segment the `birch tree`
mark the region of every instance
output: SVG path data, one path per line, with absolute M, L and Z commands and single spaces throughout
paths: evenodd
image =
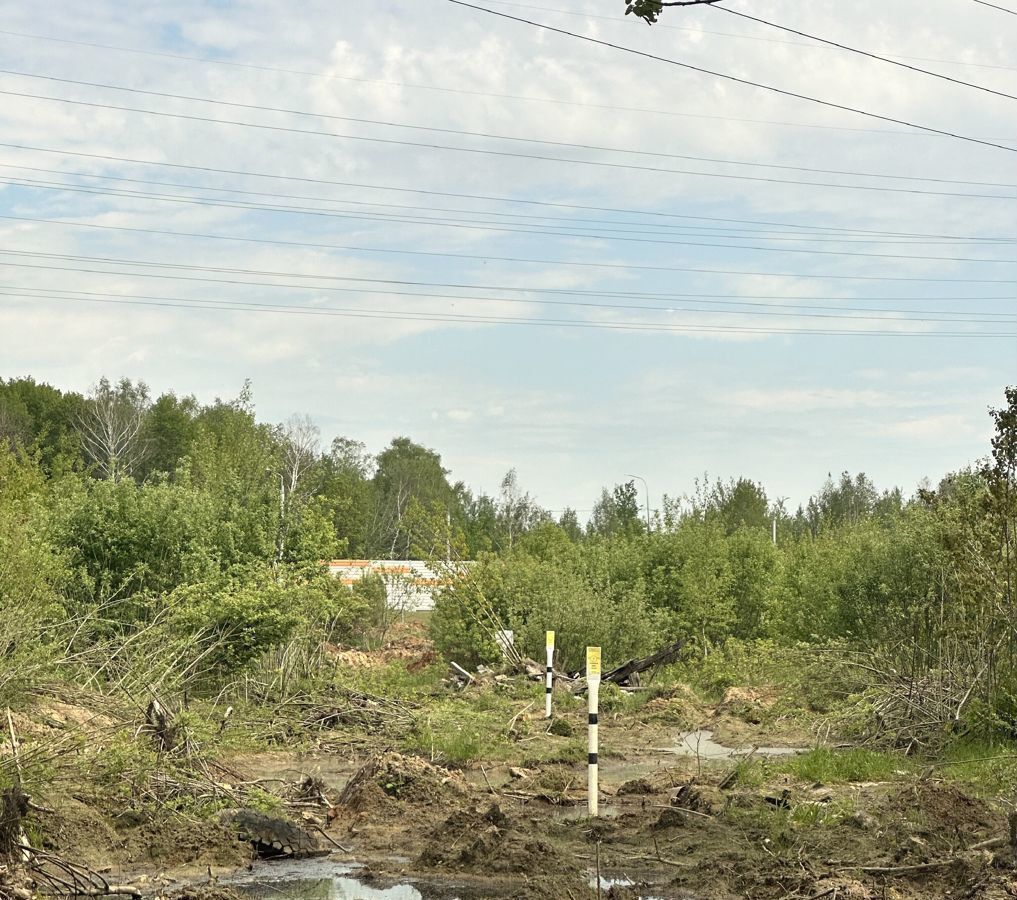
M 151 402 L 147 385 L 143 382 L 133 383 L 124 377 L 114 385 L 104 376 L 92 389 L 77 423 L 83 448 L 89 460 L 104 478 L 113 481 L 132 476 L 138 468 L 145 455 L 147 445 L 143 433 Z

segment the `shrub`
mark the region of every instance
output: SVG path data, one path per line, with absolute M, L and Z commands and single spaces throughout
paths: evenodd
M 268 650 L 284 642 L 298 624 L 298 600 L 293 589 L 288 589 L 273 580 L 267 571 L 249 573 L 233 578 L 223 577 L 178 588 L 167 597 L 171 631 L 190 636 L 194 649 L 192 672 L 197 676 L 227 677 L 242 670 Z

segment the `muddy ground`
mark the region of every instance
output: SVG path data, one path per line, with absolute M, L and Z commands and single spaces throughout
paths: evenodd
M 438 752 L 408 751 L 402 719 L 365 726 L 349 715 L 308 736 L 273 726 L 271 741 L 240 747 L 186 748 L 203 777 L 173 800 L 146 801 L 167 758 L 160 756 L 141 774 L 130 752 L 130 733 L 110 742 L 117 717 L 49 697 L 16 716 L 27 760 L 33 745 L 77 735 L 53 766 L 64 774 L 37 790 L 26 826 L 34 845 L 152 893 L 174 892 L 201 900 L 231 893 L 230 878 L 254 866 L 251 849 L 221 817 L 233 796 L 273 803 L 272 814 L 287 817 L 312 831 L 329 858 L 303 862 L 259 863 L 255 873 L 306 871 L 312 880 L 353 866 L 360 883 L 381 885 L 412 881 L 425 897 L 586 898 L 597 896 L 596 875 L 599 867 L 602 896 L 681 898 L 846 898 L 1017 897 L 1017 873 L 1007 834 L 1006 799 L 908 761 L 872 780 L 841 776 L 823 783 L 792 763 L 794 750 L 815 748 L 819 729 L 806 716 L 773 714 L 781 692 L 759 686 L 731 689 L 719 702 L 707 703 L 681 683 L 656 686 L 642 703 L 621 702 L 601 715 L 600 817 L 586 816 L 585 705 L 562 698 L 550 724 L 539 709 L 540 686 L 490 680 L 463 688 L 443 687 L 465 709 L 512 711 L 486 753 L 452 765 Z M 66 775 L 97 760 L 103 760 L 103 777 Z M 821 740 L 838 754 L 850 751 L 828 727 Z M 177 751 L 173 779 L 186 769 L 187 757 Z M 116 752 L 124 755 L 121 774 L 108 760 Z

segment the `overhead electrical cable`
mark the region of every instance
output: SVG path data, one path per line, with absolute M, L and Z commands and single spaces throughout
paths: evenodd
M 314 316 L 331 316 L 476 325 L 484 324 L 592 328 L 625 331 L 669 333 L 727 333 L 772 335 L 776 334 L 789 335 L 920 337 L 1010 339 L 1017 336 L 1017 332 L 962 331 L 958 332 L 855 329 L 784 329 L 740 326 L 644 323 L 638 322 L 612 322 L 566 319 L 545 319 L 487 316 L 447 313 L 432 313 L 410 310 L 376 310 L 357 307 L 299 307 L 277 304 L 261 304 L 254 301 L 235 302 L 195 300 L 176 302 L 137 300 L 116 300 L 110 297 L 54 297 L 44 299 L 167 307 L 176 309 L 191 308 L 239 312 L 261 311 Z M 43 299 L 18 293 L 20 299 Z
M 265 270 L 259 270 L 220 266 L 203 266 L 180 263 L 78 254 L 65 254 L 34 250 L 18 250 L 3 248 L 0 252 L 2 256 L 33 257 L 104 264 L 123 264 L 146 269 L 150 268 L 275 277 L 292 277 L 320 281 L 345 280 L 348 276 Z M 819 279 L 930 283 L 958 283 L 1015 285 L 1013 279 L 958 278 L 841 274 L 786 273 L 712 269 L 693 267 L 672 267 L 678 271 L 712 274 L 761 276 L 801 279 Z M 138 272 L 138 276 L 157 277 L 166 277 L 147 272 Z M 5 261 L 0 264 L 14 265 Z M 97 274 L 108 274 L 100 270 Z M 120 272 L 111 274 L 132 274 Z
M 988 7 L 1013 15 L 1017 16 L 1017 10 L 1015 10 L 983 0 L 975 0 L 973 1 L 979 4 Z
M 449 209 L 442 207 L 425 207 L 385 203 L 378 201 L 279 194 L 263 191 L 245 191 L 239 189 L 137 179 L 120 176 L 102 175 L 0 163 L 0 168 L 10 168 L 85 178 L 118 181 L 275 198 L 300 199 L 365 208 L 368 215 L 391 216 L 397 221 L 417 221 L 394 216 L 421 215 L 433 212 L 443 212 L 474 216 L 494 217 L 494 224 L 507 217 L 508 224 L 556 229 L 579 227 L 600 232 L 640 235 L 688 235 L 735 241 L 753 239 L 771 242 L 820 243 L 908 246 L 946 245 L 967 247 L 981 245 L 996 247 L 1017 243 L 1017 238 L 996 238 L 980 240 L 973 238 L 942 239 L 865 237 L 848 237 L 827 231 L 775 232 L 763 229 L 747 229 L 680 223 L 656 223 L 543 216 L 533 213 L 508 213 L 492 210 Z M 0 215 L 0 219 L 61 224 L 62 220 L 28 216 Z M 64 187 L 63 182 L 24 181 L 25 186 Z M 461 224 L 473 222 L 489 223 L 490 219 L 466 219 Z M 380 211 L 376 208 L 401 210 L 397 215 Z M 423 217 L 423 221 L 432 221 L 432 217 Z M 138 191 L 127 196 L 139 196 Z M 116 227 L 97 225 L 89 227 Z M 730 244 L 736 250 L 739 244 Z M 315 245 L 327 248 L 331 245 Z
M 821 226 L 775 221 L 706 216 L 649 210 L 599 206 L 493 195 L 472 194 L 313 178 L 309 177 L 211 167 L 90 153 L 29 145 L 0 142 L 0 148 L 4 148 L 112 162 L 116 162 L 214 174 L 227 174 L 245 177 L 354 188 L 502 203 L 573 210 L 638 215 L 660 218 L 756 225 L 809 230 L 835 231 L 851 234 L 869 234 L 886 236 L 1011 242 L 1014 238 L 974 236 L 849 228 L 831 225 Z
M 1016 195 L 951 192 L 877 185 L 847 184 L 756 176 L 679 169 L 567 157 L 557 157 L 528 153 L 360 135 L 226 119 L 57 97 L 0 89 L 0 94 L 57 103 L 120 111 L 214 124 L 379 144 L 537 161 L 664 174 L 671 174 L 762 183 L 937 196 L 971 199 L 1008 200 L 1017 199 Z
M 805 41 L 784 40 L 740 33 L 727 32 L 689 26 L 680 26 L 664 22 L 656 22 L 653 30 L 662 29 L 682 31 L 696 35 L 706 35 L 760 42 L 820 49 Z M 587 12 L 512 2 L 505 0 L 487 0 L 497 6 L 531 10 L 589 19 L 622 22 L 635 25 L 642 24 L 640 20 L 622 16 L 593 15 Z M 950 65 L 1012 71 L 1017 71 L 1017 66 L 998 65 L 966 61 L 895 54 L 891 58 Z M 716 5 L 712 8 L 725 9 Z
M 1017 153 L 1017 147 L 933 127 L 819 98 L 771 85 L 708 69 L 629 47 L 491 9 L 461 0 L 446 0 L 454 5 L 535 27 L 583 41 L 711 76 L 758 89 L 871 118 L 952 138 L 966 142 Z
M 746 244 L 722 244 L 705 241 L 692 241 L 556 231 L 542 231 L 493 225 L 467 224 L 429 220 L 385 219 L 354 214 L 338 213 L 334 214 L 322 213 L 336 218 L 384 222 L 395 221 L 400 223 L 501 232 L 509 234 L 532 234 L 551 237 L 587 238 L 594 240 L 661 244 L 763 252 L 811 254 L 886 259 L 903 259 L 940 262 L 966 262 L 1017 265 L 1017 255 L 1004 259 L 970 256 L 925 255 L 914 253 L 866 253 L 855 250 L 829 250 L 812 247 L 770 247 Z M 61 220 L 37 219 L 33 217 L 0 215 L 0 220 L 27 222 L 42 222 L 73 227 L 115 231 L 132 231 L 181 237 L 197 237 L 210 240 L 225 239 L 215 235 L 174 232 L 156 229 L 145 229 L 84 223 L 67 223 Z M 337 244 L 290 242 L 251 238 L 234 238 L 253 243 L 280 243 L 317 249 L 346 250 L 345 246 Z M 267 209 L 271 212 L 293 212 L 289 207 L 265 207 L 243 204 L 240 208 Z M 121 193 L 112 192 L 113 196 L 139 196 L 135 193 Z M 144 198 L 161 199 L 159 195 L 140 194 Z M 0 178 L 0 184 L 9 183 Z M 39 186 L 28 182 L 29 187 Z M 235 204 L 225 204 L 235 209 Z M 307 211 L 312 214 L 322 211 Z
M 0 75 L 14 76 L 181 101 L 201 103 L 253 111 L 266 112 L 374 126 L 519 143 L 534 144 L 576 150 L 582 150 L 716 164 L 818 174 L 931 183 L 965 186 L 1017 189 L 1017 184 L 951 179 L 889 173 L 876 173 L 727 159 L 562 141 L 398 122 L 231 101 L 219 99 L 149 90 L 100 82 L 92 82 L 4 69 L 0 69 Z M 61 100 L 65 98 L 43 98 Z
M 36 189 L 150 200 L 183 204 L 251 210 L 358 221 L 385 222 L 507 234 L 519 234 L 625 243 L 735 250 L 766 253 L 782 253 L 859 258 L 1002 265 L 1017 265 L 1017 256 L 1010 258 L 964 257 L 924 254 L 878 253 L 850 250 L 837 250 L 809 247 L 766 246 L 757 244 L 729 244 L 706 241 L 681 240 L 674 238 L 633 236 L 620 234 L 513 227 L 509 224 L 488 224 L 481 222 L 459 222 L 436 218 L 414 218 L 380 214 L 372 215 L 334 210 L 262 203 L 258 204 L 239 200 L 224 201 L 216 198 L 196 198 L 123 190 L 100 189 L 26 179 L 16 180 L 0 178 L 0 184 L 9 184 Z
M 358 286 L 348 288 L 328 287 L 329 293 L 364 294 L 391 297 L 498 303 L 546 305 L 596 309 L 667 313 L 686 312 L 709 314 L 780 316 L 888 321 L 933 321 L 987 324 L 1017 322 L 1014 313 L 890 308 L 812 306 L 796 302 L 786 303 L 751 302 L 745 299 L 733 300 L 704 299 L 695 295 L 669 297 L 665 295 L 610 293 L 591 291 L 564 291 L 541 288 L 483 287 L 479 289 L 523 293 L 524 297 L 502 297 L 406 291 Z M 554 299 L 531 296 L 531 292 L 606 299 L 630 297 L 634 299 L 653 298 L 671 300 L 667 306 Z M 110 292 L 92 292 L 79 289 L 65 290 L 15 285 L 20 290 L 25 290 L 105 296 Z M 168 300 L 185 300 L 189 298 L 129 294 L 118 294 L 143 299 Z M 271 283 L 256 283 L 257 288 L 294 288 Z M 677 302 L 706 304 L 707 308 L 676 306 Z M 297 286 L 307 290 L 319 290 L 316 286 Z M 402 284 L 397 281 L 389 282 L 379 278 L 380 283 Z M 730 307 L 751 307 L 746 309 Z
M 568 99 L 509 94 L 387 80 L 374 79 L 321 72 L 302 71 L 226 60 L 220 60 L 152 51 L 16 32 L 0 30 L 0 34 L 146 55 L 218 65 L 372 84 L 463 95 L 562 105 L 643 114 L 735 122 L 773 126 L 843 131 L 890 135 L 901 137 L 926 137 L 939 136 L 920 132 L 903 132 L 896 130 L 760 119 L 639 107 L 633 107 L 577 101 Z M 767 41 L 771 39 L 743 36 L 748 39 Z M 1017 70 L 1017 67 L 992 66 L 996 68 Z M 957 65 L 980 65 L 975 63 L 961 63 Z M 924 60 L 935 62 L 948 62 L 940 60 Z
M 938 79 L 1007 99 L 1017 100 L 1017 95 L 991 88 L 961 79 L 916 66 L 808 33 L 761 18 L 721 5 L 711 4 L 710 8 L 789 33 L 797 35 L 845 51 Z
M 774 247 L 743 243 L 736 245 L 711 242 L 590 232 L 541 230 L 536 228 L 511 227 L 507 224 L 487 224 L 480 222 L 457 222 L 434 218 L 415 218 L 367 214 L 280 204 L 254 203 L 238 200 L 225 201 L 215 198 L 196 198 L 123 190 L 101 189 L 26 179 L 14 180 L 0 178 L 0 184 L 11 184 L 35 189 L 61 191 L 185 204 L 272 212 L 359 221 L 386 222 L 508 234 L 520 234 L 626 243 L 742 250 L 751 252 L 786 253 L 860 258 L 1004 265 L 1017 265 L 1017 256 L 1009 258 L 960 257 L 943 255 L 884 253 L 800 247 Z

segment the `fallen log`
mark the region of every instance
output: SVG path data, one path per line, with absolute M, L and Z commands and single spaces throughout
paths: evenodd
M 631 659 L 625 663 L 603 674 L 601 682 L 610 682 L 620 685 L 627 684 L 633 676 L 645 671 L 669 664 L 677 660 L 685 644 L 685 639 L 680 639 L 654 653 L 642 658 Z
M 658 668 L 673 662 L 678 659 L 685 644 L 685 639 L 680 639 L 675 642 L 645 657 L 631 659 L 603 674 L 601 679 L 602 683 L 607 682 L 622 686 L 632 686 L 629 682 L 634 682 L 637 687 L 639 673 Z M 577 680 L 573 688 L 573 694 L 580 695 L 586 692 L 585 680 Z

